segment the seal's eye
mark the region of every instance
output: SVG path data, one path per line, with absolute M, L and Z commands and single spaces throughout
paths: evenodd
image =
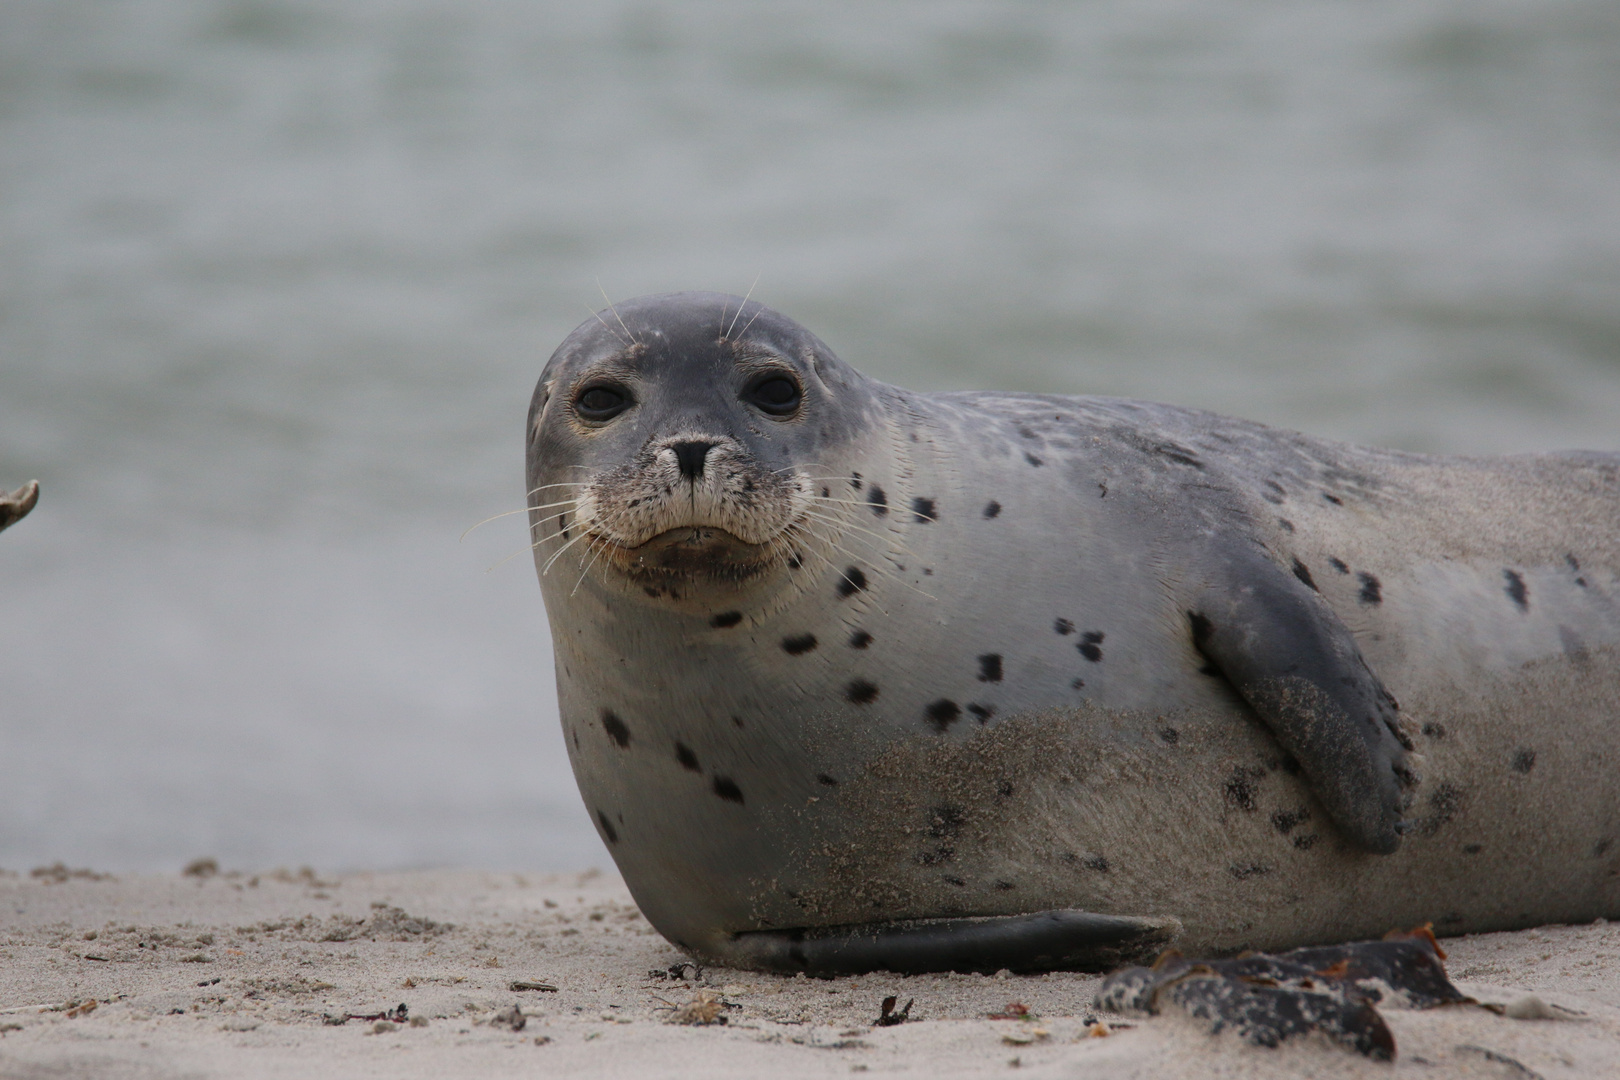
M 590 386 L 577 396 L 574 403 L 576 412 L 585 419 L 595 421 L 607 421 L 623 411 L 632 403 L 628 393 L 616 387 L 604 385 Z
M 797 383 L 790 378 L 782 375 L 771 375 L 753 384 L 744 394 L 744 398 L 769 415 L 784 416 L 794 413 L 801 401 L 802 393 Z

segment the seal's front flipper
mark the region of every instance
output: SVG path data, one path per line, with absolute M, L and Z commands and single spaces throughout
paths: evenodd
M 736 934 L 714 959 L 727 965 L 767 971 L 839 975 L 881 970 L 910 974 L 947 971 L 968 972 L 1036 972 L 1056 970 L 1102 971 L 1157 955 L 1180 931 L 1181 923 L 1173 918 L 1142 918 L 1105 916 L 1067 908 L 1024 915 L 928 919 L 795 930 L 750 931 Z
M 1350 632 L 1318 594 L 1259 552 L 1236 553 L 1188 613 L 1194 644 L 1254 709 L 1286 750 L 1296 758 L 1332 819 L 1356 844 L 1375 853 L 1390 854 L 1399 846 L 1402 813 L 1410 803 L 1409 789 L 1416 782 L 1404 755 L 1412 746 L 1396 723 L 1397 703 L 1366 664 Z

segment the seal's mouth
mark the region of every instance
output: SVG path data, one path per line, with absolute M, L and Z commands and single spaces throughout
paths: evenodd
M 635 546 L 625 546 L 600 535 L 594 538 L 604 551 L 604 557 L 623 573 L 644 583 L 700 580 L 738 582 L 758 576 L 778 558 L 771 544 L 752 544 L 721 528 L 705 524 L 668 529 Z

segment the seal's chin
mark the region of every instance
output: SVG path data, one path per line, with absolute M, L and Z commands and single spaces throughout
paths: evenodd
M 683 526 L 665 531 L 634 547 L 611 545 L 607 557 L 619 570 L 643 585 L 708 584 L 737 584 L 756 578 L 780 560 L 772 545 L 750 543 L 721 528 L 705 526 Z

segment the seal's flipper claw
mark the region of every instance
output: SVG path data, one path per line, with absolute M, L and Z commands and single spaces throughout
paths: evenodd
M 794 930 L 749 931 L 735 935 L 716 960 L 728 965 L 767 971 L 831 975 L 855 974 L 878 970 L 909 974 L 949 971 L 966 972 L 1039 972 L 1056 970 L 1101 971 L 1157 955 L 1180 933 L 1181 923 L 1172 917 L 1125 917 L 1101 915 L 1068 908 L 1022 915 L 929 919 Z
M 39 490 L 38 481 L 29 481 L 16 491 L 8 494 L 0 487 L 0 531 L 24 518 L 36 506 Z
M 1361 847 L 1380 855 L 1395 852 L 1407 827 L 1402 820 L 1415 781 L 1404 752 L 1412 747 L 1398 726 L 1396 702 L 1365 661 L 1349 629 L 1315 591 L 1257 551 L 1234 553 L 1188 613 L 1193 643 L 1247 701 L 1287 751 L 1296 758 L 1334 823 Z

